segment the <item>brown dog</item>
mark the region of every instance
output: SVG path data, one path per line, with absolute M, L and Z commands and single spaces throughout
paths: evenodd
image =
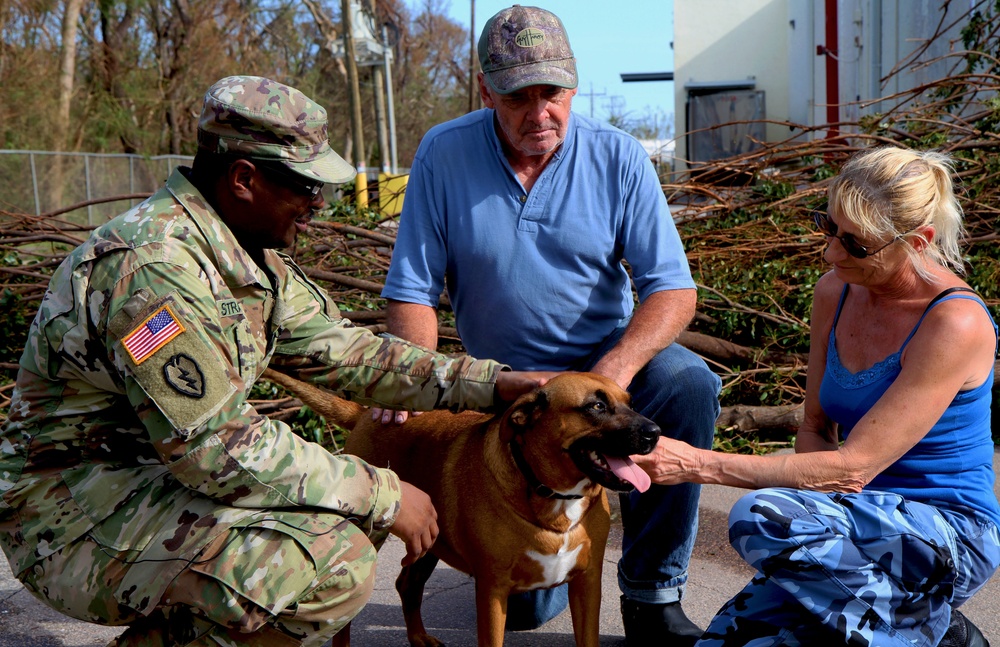
M 439 559 L 475 578 L 478 645 L 501 647 L 510 593 L 552 587 L 569 581 L 569 598 L 576 645 L 598 647 L 603 556 L 611 523 L 605 489 L 624 490 L 649 487 L 649 479 L 627 456 L 652 452 L 661 429 L 628 407 L 629 397 L 615 382 L 591 373 L 566 373 L 515 401 L 504 414 L 428 412 L 397 426 L 374 423 L 366 408 L 334 397 L 327 392 L 270 371 L 264 376 L 284 386 L 328 420 L 350 430 L 344 450 L 374 465 L 392 468 L 403 479 L 428 493 L 437 509 L 440 533 L 430 553 L 401 571 L 395 585 L 400 593 L 409 642 L 416 647 L 435 647 L 444 644 L 426 632 L 419 612 L 424 586 Z

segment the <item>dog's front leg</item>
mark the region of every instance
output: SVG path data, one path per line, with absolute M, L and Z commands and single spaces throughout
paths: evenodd
M 427 633 L 422 620 L 421 609 L 425 585 L 440 559 L 432 553 L 428 553 L 409 566 L 403 567 L 397 578 L 395 585 L 400 596 L 408 640 L 412 647 L 442 647 L 444 643 Z
M 350 623 L 349 623 L 339 631 L 331 640 L 330 647 L 350 647 Z
M 600 621 L 603 551 L 600 558 L 592 561 L 589 567 L 575 574 L 569 583 L 569 601 L 575 640 L 577 647 L 598 647 L 600 640 Z
M 510 592 L 510 586 L 504 586 L 497 582 L 489 581 L 479 573 L 475 579 L 476 596 L 477 626 L 478 647 L 502 647 L 504 639 L 504 633 L 507 611 L 507 599 Z

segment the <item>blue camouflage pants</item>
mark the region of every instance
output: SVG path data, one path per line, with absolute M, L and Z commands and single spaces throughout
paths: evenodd
M 859 647 L 936 646 L 947 631 L 952 608 L 960 606 L 985 584 L 1000 563 L 1000 538 L 995 524 L 969 509 L 944 508 L 911 501 L 889 492 L 867 491 L 856 494 L 833 494 L 771 487 L 742 496 L 730 513 L 730 542 L 740 555 L 759 571 L 757 576 L 718 612 L 697 647 L 756 647 L 842 644 Z

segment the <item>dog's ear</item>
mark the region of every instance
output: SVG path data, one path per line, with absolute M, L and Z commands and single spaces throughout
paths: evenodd
M 536 389 L 536 390 L 517 399 L 504 416 L 504 422 L 501 426 L 501 440 L 508 443 L 516 435 L 523 432 L 535 422 L 538 418 L 548 407 L 548 398 L 544 390 Z

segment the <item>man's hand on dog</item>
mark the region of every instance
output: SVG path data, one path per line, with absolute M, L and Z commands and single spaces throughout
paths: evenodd
M 388 532 L 401 539 L 406 547 L 406 554 L 401 561 L 402 566 L 411 565 L 426 554 L 434 544 L 439 532 L 437 521 L 437 514 L 429 496 L 421 490 L 409 483 L 401 481 L 401 492 L 400 511 Z
M 403 424 L 411 416 L 417 416 L 423 413 L 419 411 L 413 412 L 392 410 L 390 409 L 383 409 L 375 406 L 371 410 L 372 419 L 375 423 L 381 421 L 382 424 L 389 424 L 394 422 L 397 424 Z
M 542 386 L 550 379 L 560 374 L 559 372 L 532 371 L 503 371 L 498 374 L 495 389 L 495 399 L 507 403 L 512 402 L 522 395 Z M 401 425 L 411 416 L 418 416 L 421 412 L 398 411 L 374 407 L 371 410 L 372 420 L 384 424 L 396 423 Z

